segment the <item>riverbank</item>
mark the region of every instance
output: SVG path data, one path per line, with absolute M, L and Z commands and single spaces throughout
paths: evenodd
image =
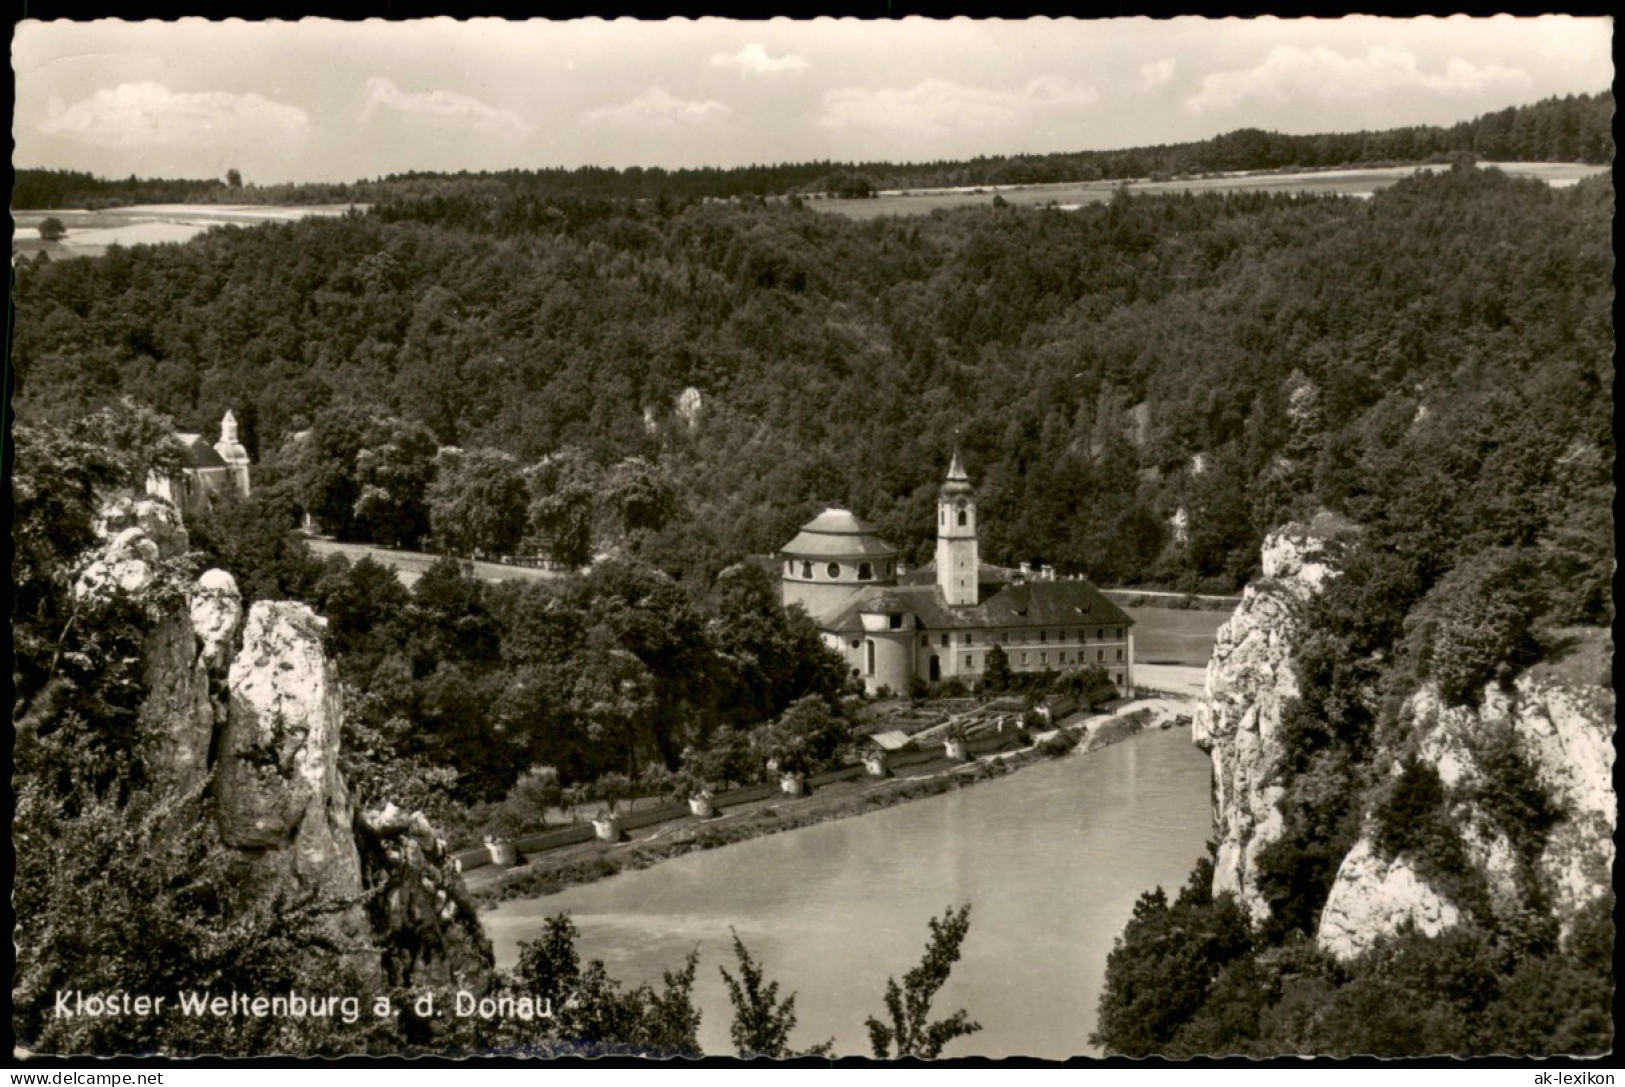
M 541 897 L 627 871 L 640 870 L 678 856 L 872 812 L 1004 776 L 1034 762 L 1096 751 L 1150 729 L 1171 726 L 1191 708 L 1181 701 L 1159 698 L 1138 700 L 1114 715 L 1097 715 L 1036 736 L 1032 745 L 959 763 L 943 761 L 924 764 L 909 775 L 876 782 L 865 780 L 832 784 L 802 798 L 780 797 L 747 805 L 704 822 L 684 820 L 652 829 L 649 835 L 626 843 L 596 843 L 555 856 L 539 855 L 509 869 L 480 869 L 464 878 L 471 896 L 486 909 L 506 900 Z

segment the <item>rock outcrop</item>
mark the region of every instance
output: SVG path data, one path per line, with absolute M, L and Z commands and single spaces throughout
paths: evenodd
M 99 609 L 132 608 L 145 616 L 140 668 L 147 694 L 139 712 L 140 753 L 151 787 L 184 793 L 212 784 L 211 803 L 222 846 L 300 892 L 314 892 L 348 906 L 334 913 L 337 935 L 361 957 L 361 970 L 407 983 L 477 979 L 491 970 L 491 949 L 449 855 L 422 815 L 392 809 L 359 817 L 339 768 L 343 699 L 336 665 L 324 652 L 324 621 L 303 603 L 256 601 L 244 619 L 242 598 L 231 575 L 215 568 L 191 579 L 185 561 L 189 540 L 173 507 L 158 498 L 121 498 L 105 508 L 97 527 L 104 541 L 75 579 L 74 595 L 87 616 Z
M 216 772 L 216 797 L 221 838 L 232 847 L 256 853 L 285 870 L 302 884 L 337 898 L 356 898 L 361 892 L 360 866 L 352 830 L 353 808 L 337 766 L 342 710 L 336 667 L 325 655 L 321 637 L 325 623 L 304 604 L 264 601 L 253 604 L 228 675 L 229 711 Z
M 1337 958 L 1350 959 L 1406 926 L 1434 936 L 1484 907 L 1508 919 L 1529 907 L 1532 886 L 1566 938 L 1577 912 L 1610 889 L 1617 800 L 1612 786 L 1614 695 L 1603 687 L 1570 687 L 1553 678 L 1524 675 L 1509 688 L 1487 685 L 1475 707 L 1445 705 L 1434 683 L 1424 685 L 1406 700 L 1375 758 L 1378 771 L 1398 775 L 1407 757 L 1435 770 L 1445 791 L 1448 823 L 1459 832 L 1474 891 L 1470 901 L 1451 901 L 1452 891 L 1429 883 L 1425 858 L 1381 855 L 1371 811 L 1381 790 L 1368 795 L 1365 830 L 1343 859 L 1319 921 L 1318 944 Z M 1248 586 L 1234 615 L 1218 630 L 1203 697 L 1193 721 L 1193 740 L 1212 757 L 1216 854 L 1213 891 L 1234 894 L 1256 923 L 1271 912 L 1256 883 L 1258 854 L 1283 833 L 1281 711 L 1298 690 L 1290 659 L 1302 634 L 1306 607 L 1338 573 L 1338 545 L 1294 525 L 1271 533 L 1263 545 L 1263 577 Z M 1507 766 L 1509 757 L 1528 769 L 1556 816 L 1549 827 L 1517 829 L 1516 805 L 1502 805 L 1490 765 Z
M 1367 839 L 1362 838 L 1343 860 L 1334 887 L 1323 910 L 1317 936 L 1319 947 L 1341 959 L 1351 958 L 1367 950 L 1379 935 L 1393 934 L 1408 922 L 1424 935 L 1434 936 L 1457 923 L 1460 912 L 1418 875 L 1403 857 L 1385 862 Z
M 1612 695 L 1601 688 L 1576 689 L 1526 675 L 1506 691 L 1493 683 L 1482 690 L 1479 707 L 1446 707 L 1432 683 L 1410 696 L 1400 714 L 1418 762 L 1435 769 L 1450 798 L 1449 818 L 1460 829 L 1467 858 L 1487 889 L 1490 909 L 1511 916 L 1524 906 L 1520 879 L 1533 875 L 1547 896 L 1565 938 L 1578 911 L 1610 889 L 1616 805 L 1613 789 Z M 1342 959 L 1357 955 L 1410 920 L 1429 935 L 1455 924 L 1460 912 L 1414 875 L 1409 858 L 1399 857 L 1386 865 L 1377 858 L 1368 833 L 1345 858 L 1322 916 L 1317 938 L 1321 947 Z M 1558 815 L 1555 824 L 1544 836 L 1531 873 L 1520 873 L 1518 849 L 1492 811 L 1498 798 L 1484 766 L 1486 751 L 1510 745 L 1530 768 Z M 1400 752 L 1386 752 L 1396 773 Z
M 493 952 L 478 917 L 478 910 L 455 871 L 445 844 L 420 812 L 405 812 L 388 803 L 382 810 L 362 812 L 357 821 L 357 838 L 367 885 L 376 891 L 369 899 L 368 912 L 373 931 L 380 936 L 385 974 L 393 984 L 402 986 L 455 985 L 469 982 L 490 968 Z
M 1303 609 L 1336 573 L 1332 545 L 1291 524 L 1269 535 L 1263 546 L 1263 578 L 1248 586 L 1233 616 L 1218 629 L 1202 698 L 1194 717 L 1192 738 L 1213 760 L 1214 817 L 1217 846 L 1213 892 L 1231 892 L 1257 922 L 1270 914 L 1253 878 L 1258 852 L 1280 836 L 1279 729 L 1282 706 L 1299 692 L 1289 659 L 1302 626 Z

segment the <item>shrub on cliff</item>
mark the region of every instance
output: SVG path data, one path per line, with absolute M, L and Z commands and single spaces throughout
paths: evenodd
M 1425 673 L 1434 679 L 1444 700 L 1451 705 L 1477 705 L 1484 687 L 1491 682 L 1506 683 L 1541 655 L 1532 629 L 1539 602 L 1530 589 L 1536 571 L 1527 556 L 1518 550 L 1496 549 L 1477 555 L 1455 568 L 1436 585 L 1409 620 L 1409 649 Z

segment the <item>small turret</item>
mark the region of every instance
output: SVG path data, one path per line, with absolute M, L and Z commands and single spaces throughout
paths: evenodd
M 226 463 L 230 471 L 233 484 L 242 497 L 250 494 L 250 458 L 244 446 L 240 443 L 237 422 L 233 413 L 228 409 L 222 419 L 220 440 L 214 445 L 214 449 Z

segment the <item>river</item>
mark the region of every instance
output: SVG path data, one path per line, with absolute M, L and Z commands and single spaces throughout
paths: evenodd
M 950 1044 L 944 1056 L 1027 1056 L 1056 1059 L 1096 1052 L 1088 1045 L 1108 954 L 1141 893 L 1161 883 L 1171 895 L 1183 884 L 1210 834 L 1209 762 L 1182 728 L 1145 734 L 1100 751 L 1027 767 L 1004 778 L 884 810 L 687 856 L 538 899 L 506 902 L 482 915 L 501 967 L 513 967 L 519 941 L 537 936 L 544 917 L 568 910 L 581 933 L 580 953 L 604 960 L 611 975 L 629 984 L 654 983 L 696 946 L 701 956 L 695 997 L 703 1015 L 699 1038 L 706 1053 L 729 1054 L 731 1012 L 717 966 L 733 966 L 729 930 L 734 928 L 783 994 L 794 989 L 799 1023 L 791 1042 L 802 1047 L 834 1037 L 838 1054 L 869 1055 L 864 1017 L 882 1014 L 885 981 L 916 966 L 926 944 L 928 919 L 959 903 L 972 903 L 971 925 L 960 962 L 935 1004 L 938 1017 L 963 1006 L 984 1030 Z

